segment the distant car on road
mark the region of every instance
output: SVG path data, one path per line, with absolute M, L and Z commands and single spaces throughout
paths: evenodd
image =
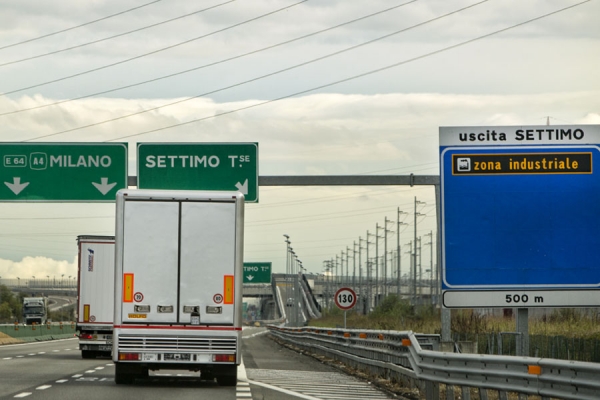
M 294 304 L 294 299 L 292 298 L 288 298 L 286 302 L 286 307 L 292 307 Z

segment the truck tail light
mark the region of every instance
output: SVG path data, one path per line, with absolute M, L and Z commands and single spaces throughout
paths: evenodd
M 234 362 L 236 361 L 236 357 L 235 354 L 214 354 L 213 357 L 213 362 Z
M 93 339 L 93 335 L 88 333 L 83 333 L 79 335 L 79 339 L 86 340 L 91 340 Z
M 119 353 L 119 357 L 118 357 L 120 361 L 139 361 L 140 359 L 140 354 L 138 353 Z

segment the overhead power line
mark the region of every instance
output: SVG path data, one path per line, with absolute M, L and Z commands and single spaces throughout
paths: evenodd
M 73 78 L 119 65 L 168 50 L 220 33 L 248 23 L 255 21 L 280 12 L 291 8 L 300 4 L 304 3 L 309 0 L 302 0 L 298 2 L 267 13 L 215 31 L 184 41 L 165 47 L 149 52 L 132 57 L 123 60 L 108 64 L 78 73 L 26 87 L 2 93 L 0 95 L 4 96 L 30 89 L 43 86 Z
M 304 35 L 272 45 L 231 57 L 207 64 L 188 69 L 140 82 L 98 92 L 70 99 L 62 100 L 50 103 L 3 113 L 0 113 L 1 116 L 53 106 L 73 101 L 97 96 L 154 82 L 170 78 L 188 73 L 234 60 L 275 48 L 321 34 L 356 22 L 364 20 L 415 2 L 420 0 L 413 0 L 370 14 L 324 29 Z
M 368 76 L 419 60 L 451 50 L 455 49 L 482 39 L 490 37 L 547 17 L 548 17 L 589 2 L 592 0 L 585 0 L 580 2 L 504 28 L 449 46 L 415 57 L 345 78 L 273 99 L 262 101 L 249 105 L 184 122 L 133 134 L 119 137 L 108 140 L 106 142 L 114 141 L 161 131 L 191 124 L 219 117 L 254 108 L 282 100 L 291 98 L 306 94 L 343 83 Z M 22 141 L 25 142 L 53 136 L 99 125 L 146 112 L 178 103 L 183 101 L 179 101 L 133 114 L 100 122 L 32 138 Z M 229 86 L 231 87 L 241 85 L 240 84 Z M 250 81 L 257 80 L 257 78 Z
M 104 38 L 69 47 L 29 57 L 0 64 L 0 67 L 6 66 L 44 57 L 80 48 L 106 41 L 138 32 L 178 20 L 213 9 L 214 9 L 233 2 L 237 0 L 230 0 L 225 2 L 180 16 L 160 22 L 139 28 Z
M 113 14 L 75 26 L 39 36 L 18 42 L 8 45 L 0 46 L 0 50 L 28 43 L 52 36 L 72 30 L 80 28 L 89 25 L 121 15 L 162 1 L 163 0 L 156 0 L 133 8 L 132 8 Z
M 492 32 L 472 39 L 468 40 L 412 58 L 346 78 L 287 95 L 231 110 L 192 120 L 164 127 L 129 135 L 123 136 L 105 141 L 108 142 L 148 134 L 187 125 L 254 108 L 268 104 L 302 95 L 350 81 L 368 76 L 435 55 L 490 37 L 547 17 L 551 16 L 589 2 L 592 0 L 585 0 L 583 1 L 551 12 Z M 39 138 L 53 135 L 45 135 L 37 138 Z M 64 133 L 59 131 L 57 134 Z M 35 140 L 36 138 L 28 140 Z M 70 132 L 70 130 L 64 132 Z
M 35 140 L 96 126 L 107 123 L 127 118 L 163 108 L 220 92 L 273 76 L 295 69 L 344 53 L 354 50 L 390 37 L 433 22 L 489 1 L 490 0 L 483 0 L 479 2 L 411 26 L 347 48 L 298 64 L 241 82 L 183 99 L 164 104 L 106 120 L 61 131 L 29 139 L 24 141 Z M 278 99 L 267 101 L 271 102 L 295 96 L 297 94 L 293 94 Z M 311 89 L 300 93 L 309 92 L 318 89 Z M 336 83 L 332 83 L 321 87 L 327 87 Z M 249 106 L 246 108 L 251 108 L 254 106 Z M 227 112 L 223 115 L 230 113 L 231 112 Z M 131 136 L 139 135 L 138 133 Z

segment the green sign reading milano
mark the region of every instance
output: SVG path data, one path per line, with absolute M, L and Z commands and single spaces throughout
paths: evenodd
M 0 143 L 0 201 L 19 202 L 51 201 L 114 202 L 116 193 L 120 189 L 127 187 L 127 143 Z

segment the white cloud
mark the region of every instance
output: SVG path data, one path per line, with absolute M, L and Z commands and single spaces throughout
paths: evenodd
M 77 276 L 77 260 L 70 262 L 63 260 L 55 260 L 51 258 L 39 256 L 35 257 L 26 256 L 20 261 L 16 261 L 0 259 L 0 276 L 3 279 L 12 279 L 21 278 L 23 281 L 31 279 L 34 275 L 37 279 L 48 279 L 47 276 L 51 279 L 59 279 L 63 277 L 73 276 Z

